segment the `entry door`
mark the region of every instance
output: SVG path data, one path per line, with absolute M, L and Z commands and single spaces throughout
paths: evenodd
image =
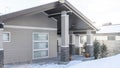
M 49 52 L 48 54 L 49 50 L 49 34 L 48 33 L 44 33 L 34 32 L 33 35 L 33 59 L 36 59 L 45 58 L 49 56 Z

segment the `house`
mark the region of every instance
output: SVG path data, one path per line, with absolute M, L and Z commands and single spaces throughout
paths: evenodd
M 106 25 L 101 27 L 99 31 L 98 30 L 94 36 L 94 39 L 98 40 L 102 45 L 103 43 L 107 46 L 108 50 L 108 56 L 114 55 L 120 53 L 120 49 L 119 51 L 120 47 L 120 24 L 109 24 L 111 25 Z
M 1 29 L 0 32 L 0 51 L 1 57 L 0 62 L 6 64 L 10 63 L 23 62 L 31 62 L 32 60 L 36 60 L 40 59 L 47 58 L 57 57 L 57 40 L 58 36 L 60 36 L 62 40 L 61 41 L 61 61 L 63 61 L 65 62 L 69 60 L 68 58 L 69 54 L 69 40 L 75 41 L 73 40 L 75 39 L 69 39 L 69 35 L 73 37 L 74 36 L 81 33 L 87 33 L 88 39 L 88 46 L 90 45 L 91 50 L 89 51 L 92 57 L 93 52 L 91 40 L 92 34 L 91 30 L 92 31 L 98 30 L 93 26 L 91 21 L 86 17 L 78 10 L 66 0 L 59 0 L 61 1 L 57 1 L 53 2 L 30 8 L 15 12 L 3 15 L 0 16 Z M 3 40 L 2 38 L 3 36 Z M 72 41 L 71 43 L 73 43 Z
M 120 24 L 110 24 L 102 26 L 101 26 L 99 30 L 97 31 L 96 32 L 93 37 L 93 42 L 95 40 L 99 41 L 102 46 L 103 42 L 107 47 L 107 52 L 108 52 L 107 56 L 110 56 L 115 55 L 119 53 L 120 53 Z M 86 38 L 88 37 L 84 34 L 80 34 L 80 39 L 82 44 L 86 44 L 84 43 L 88 40 Z

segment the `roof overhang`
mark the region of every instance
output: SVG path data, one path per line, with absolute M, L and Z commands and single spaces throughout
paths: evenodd
M 67 1 L 66 0 L 63 2 L 58 1 L 54 2 L 39 6 L 23 10 L 7 14 L 0 16 L 0 21 L 2 21 L 13 18 L 19 16 L 27 14 L 36 14 L 42 12 L 46 12 L 48 15 L 56 13 L 60 13 L 62 11 L 72 11 L 72 13 L 69 13 L 69 19 L 70 17 L 69 21 L 70 19 L 69 27 L 70 31 L 72 31 L 78 33 L 82 32 L 86 32 L 86 30 L 91 30 L 95 31 L 98 29 L 94 26 L 93 26 L 92 22 L 79 11 Z M 52 17 L 56 19 L 57 19 L 58 23 L 58 31 L 62 31 L 60 30 L 61 28 L 61 19 L 60 15 Z

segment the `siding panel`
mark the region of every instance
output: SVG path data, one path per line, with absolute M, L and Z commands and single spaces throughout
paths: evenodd
M 45 30 L 37 30 L 33 29 L 35 30 L 29 29 L 21 29 L 9 28 L 5 28 L 4 31 L 12 32 L 11 33 L 11 42 L 5 42 L 3 43 L 4 47 L 3 45 L 4 49 L 4 62 L 5 64 L 9 63 L 24 62 L 28 61 L 32 61 L 32 33 L 35 32 L 44 32 L 49 33 L 49 53 L 50 57 L 56 57 L 57 55 L 57 31 L 55 30 L 51 31 Z M 57 23 L 53 20 L 50 17 L 49 19 L 46 15 L 39 13 L 41 14 L 29 16 L 23 16 L 15 18 L 10 20 L 6 20 L 5 23 L 7 25 L 11 25 L 26 26 L 41 27 L 46 27 L 55 28 L 57 27 Z

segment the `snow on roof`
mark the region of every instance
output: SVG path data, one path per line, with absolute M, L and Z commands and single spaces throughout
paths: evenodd
M 115 25 L 102 26 L 99 31 L 95 32 L 99 34 L 104 33 L 120 33 L 120 24 L 115 24 L 117 25 L 113 24 Z

